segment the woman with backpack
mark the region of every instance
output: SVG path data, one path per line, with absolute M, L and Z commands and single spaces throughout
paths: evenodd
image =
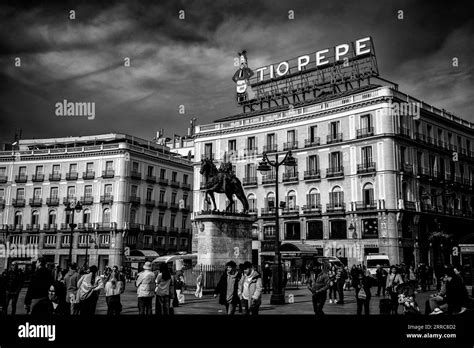
M 174 299 L 175 291 L 174 286 L 175 288 L 174 280 L 168 267 L 167 263 L 161 263 L 159 269 L 160 272 L 156 278 L 156 284 L 155 293 L 156 295 L 155 312 L 156 315 L 170 315 L 170 301 Z
M 387 277 L 386 290 L 391 299 L 392 309 L 391 307 L 391 312 L 394 314 L 398 314 L 398 305 L 399 307 L 397 289 L 398 285 L 402 284 L 403 280 L 401 276 L 398 272 L 397 267 L 393 266 L 390 269 L 390 273 Z
M 357 274 L 353 281 L 353 285 L 355 289 L 355 293 L 357 305 L 357 315 L 362 315 L 362 308 L 364 308 L 365 315 L 369 315 L 369 313 L 371 294 L 370 289 L 372 285 L 372 278 L 366 274 L 362 269 Z

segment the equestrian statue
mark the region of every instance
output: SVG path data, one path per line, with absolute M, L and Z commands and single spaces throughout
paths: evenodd
M 226 212 L 231 212 L 231 209 L 234 204 L 233 195 L 235 195 L 241 202 L 244 208 L 243 213 L 248 213 L 249 207 L 241 182 L 232 171 L 232 164 L 226 161 L 222 162 L 218 170 L 212 159 L 206 158 L 201 161 L 200 174 L 204 176 L 205 182 L 205 201 L 210 204 L 209 196 L 212 201 L 214 207 L 213 211 L 217 210 L 214 193 L 224 193 L 229 201 L 228 205 L 226 208 Z

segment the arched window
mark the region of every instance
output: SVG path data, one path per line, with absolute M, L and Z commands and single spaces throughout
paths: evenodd
M 344 202 L 343 192 L 340 186 L 335 186 L 329 194 L 329 205 L 335 208 L 339 208 L 343 206 Z
M 316 188 L 312 188 L 307 196 L 307 205 L 312 209 L 318 208 L 320 205 L 320 194 L 318 189 Z
M 290 209 L 296 209 L 296 193 L 294 190 L 290 190 L 292 191 L 289 191 L 286 198 L 287 208 Z
M 273 192 L 269 192 L 267 195 L 266 200 L 266 205 L 268 209 L 274 209 L 276 207 L 275 200 L 275 196 Z
M 39 212 L 36 210 L 32 212 L 31 224 L 34 225 L 38 225 L 39 223 Z
M 83 223 L 86 224 L 90 223 L 91 221 L 91 211 L 89 209 L 85 209 L 83 215 Z
M 102 222 L 105 223 L 110 223 L 110 209 L 107 208 L 103 210 L 103 217 Z
M 21 211 L 17 211 L 15 214 L 14 224 L 17 225 L 22 225 L 22 213 Z
M 409 186 L 405 181 L 402 185 L 402 197 L 404 201 L 409 201 L 410 193 Z
M 363 188 L 362 193 L 362 197 L 363 203 L 365 206 L 374 204 L 374 191 L 372 183 L 366 183 Z
M 55 224 L 56 222 L 56 211 L 54 210 L 50 210 L 48 214 L 48 224 L 51 225 Z
M 130 221 L 128 222 L 132 223 L 136 223 L 136 211 L 137 210 L 133 209 L 130 212 Z
M 257 207 L 255 195 L 252 193 L 248 195 L 247 198 L 249 205 L 249 212 L 255 212 L 257 211 Z

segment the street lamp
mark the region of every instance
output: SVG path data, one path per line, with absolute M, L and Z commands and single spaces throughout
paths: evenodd
M 274 277 L 272 292 L 270 303 L 273 305 L 284 304 L 285 302 L 283 291 L 283 273 L 281 261 L 279 226 L 279 197 L 278 168 L 282 165 L 293 167 L 297 165 L 291 151 L 288 151 L 281 162 L 278 161 L 278 153 L 275 154 L 275 161 L 270 161 L 266 153 L 264 151 L 262 160 L 256 169 L 261 172 L 267 172 L 271 170 L 271 167 L 275 168 L 275 173 L 276 177 L 275 184 L 275 198 L 276 202 L 275 213 L 275 231 L 276 237 L 275 256 L 277 264 L 277 278 Z
M 94 244 L 95 242 L 94 238 L 87 238 L 86 249 L 86 253 L 85 257 L 84 268 L 87 268 L 89 265 L 88 261 L 88 256 L 89 244 Z M 89 235 L 86 236 L 89 237 Z
M 77 224 L 74 224 L 74 212 L 78 212 L 82 211 L 82 206 L 80 202 L 75 203 L 73 202 L 67 202 L 65 210 L 66 212 L 70 212 L 71 218 L 71 223 L 69 224 L 70 230 L 71 228 L 70 236 L 69 257 L 69 264 L 72 264 L 72 258 L 73 238 L 73 234 L 74 230 L 77 226 Z

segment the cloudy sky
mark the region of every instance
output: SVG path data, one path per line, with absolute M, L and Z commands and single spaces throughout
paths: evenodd
M 211 123 L 215 119 L 240 113 L 235 101 L 235 86 L 231 79 L 234 72 L 234 58 L 241 49 L 247 49 L 250 67 L 255 68 L 368 36 L 373 37 L 381 76 L 398 83 L 404 92 L 474 122 L 474 69 L 473 64 L 474 20 L 471 1 L 447 1 L 441 6 L 432 1 L 275 1 L 237 0 L 129 1 L 108 1 L 102 3 L 76 0 L 67 2 L 35 1 L 20 6 L 17 1 L 2 2 L 0 10 L 0 141 L 10 141 L 16 129 L 22 128 L 24 138 L 93 134 L 116 131 L 151 139 L 159 128 L 164 128 L 166 135 L 185 134 L 191 118 L 196 116 L 199 124 Z M 96 119 L 59 117 L 55 115 L 55 103 L 65 100 L 96 103 Z M 459 67 L 452 67 L 453 57 L 458 57 Z M 21 67 L 14 66 L 16 57 L 21 58 Z M 75 20 L 69 19 L 70 9 L 75 11 Z M 179 19 L 179 10 L 184 10 L 185 20 Z M 130 68 L 123 65 L 127 56 L 130 60 Z M 294 19 L 288 19 L 288 11 L 294 11 Z M 403 20 L 398 19 L 399 10 L 403 11 Z M 180 106 L 184 106 L 185 114 L 180 114 Z

